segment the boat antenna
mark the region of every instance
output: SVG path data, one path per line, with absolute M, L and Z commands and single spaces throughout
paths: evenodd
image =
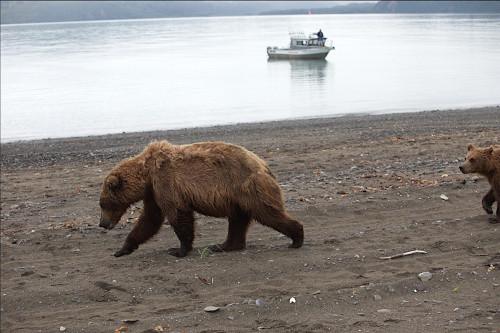
M 289 33 L 290 37 L 300 38 L 304 38 L 306 36 L 303 30 L 296 27 L 291 28 L 293 29 L 289 29 Z

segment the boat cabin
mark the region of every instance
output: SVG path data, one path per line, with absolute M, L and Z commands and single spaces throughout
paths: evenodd
M 324 38 L 321 42 L 318 37 L 313 34 L 309 35 L 309 37 L 308 37 L 304 34 L 298 34 L 294 33 L 294 34 L 290 33 L 290 48 L 293 49 L 299 49 L 313 47 L 320 47 L 325 45 L 326 38 Z

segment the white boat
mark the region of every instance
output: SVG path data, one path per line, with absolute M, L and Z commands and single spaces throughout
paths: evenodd
M 331 44 L 327 45 L 326 38 L 322 38 L 322 40 L 314 33 L 307 36 L 302 32 L 289 33 L 290 37 L 290 45 L 287 47 L 279 48 L 275 46 L 273 47 L 267 46 L 267 53 L 270 59 L 324 59 L 330 51 L 335 49 Z

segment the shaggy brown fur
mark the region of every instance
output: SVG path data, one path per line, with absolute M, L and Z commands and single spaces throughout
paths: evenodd
M 491 186 L 491 187 L 487 194 L 482 198 L 482 205 L 485 211 L 489 214 L 493 214 L 492 204 L 496 201 L 497 203 L 496 218 L 490 218 L 490 223 L 500 223 L 500 149 L 496 149 L 492 146 L 485 148 L 477 148 L 472 144 L 468 144 L 468 153 L 464 164 L 458 168 L 465 174 L 472 173 L 477 173 L 487 178 Z
M 104 180 L 100 198 L 101 214 L 100 226 L 109 229 L 113 228 L 130 205 L 143 199 L 144 207 L 136 225 L 128 236 L 122 249 L 113 254 L 117 257 L 131 253 L 158 232 L 166 217 L 180 241 L 180 248 L 173 248 L 167 251 L 174 256 L 183 257 L 191 250 L 194 238 L 194 212 L 215 217 L 227 217 L 229 221 L 227 238 L 225 242 L 211 248 L 216 251 L 230 251 L 244 248 L 246 244 L 246 234 L 252 219 L 281 233 L 292 239 L 291 248 L 300 248 L 303 242 L 303 225 L 286 213 L 281 190 L 273 174 L 267 164 L 250 151 L 235 145 L 219 142 L 198 143 L 179 146 L 164 141 L 152 143 L 140 154 L 132 158 L 125 160 L 113 169 Z

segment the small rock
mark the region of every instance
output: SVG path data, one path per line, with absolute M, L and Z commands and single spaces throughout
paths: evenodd
M 429 281 L 432 277 L 433 276 L 432 273 L 428 272 L 423 272 L 419 274 L 418 273 L 418 277 L 419 277 L 421 281 L 426 282 L 424 281 Z
M 207 312 L 215 312 L 219 310 L 220 308 L 221 307 L 212 306 L 208 306 L 204 308 L 204 311 Z
M 234 320 L 234 317 L 232 316 L 228 316 L 227 319 L 232 320 Z
M 382 299 L 383 298 L 379 295 L 375 294 L 373 296 L 375 301 L 381 301 Z
M 59 331 L 62 332 L 66 331 L 66 327 L 62 326 L 60 326 Z
M 266 305 L 262 300 L 258 299 L 256 301 L 256 305 L 260 307 L 266 307 Z
M 296 303 L 296 299 L 293 297 L 291 297 L 289 301 L 290 303 L 291 304 Z
M 445 201 L 448 201 L 450 199 L 444 194 L 443 194 L 439 196 L 441 197 L 440 198 Z
M 417 291 L 424 291 L 425 289 L 423 285 L 417 285 L 416 288 Z
M 388 309 L 380 309 L 376 311 L 378 312 L 376 313 L 385 314 L 389 314 L 392 312 Z
M 15 205 L 11 205 L 10 208 L 10 209 L 15 210 L 13 209 L 17 209 L 21 206 L 17 204 L 13 204 Z

